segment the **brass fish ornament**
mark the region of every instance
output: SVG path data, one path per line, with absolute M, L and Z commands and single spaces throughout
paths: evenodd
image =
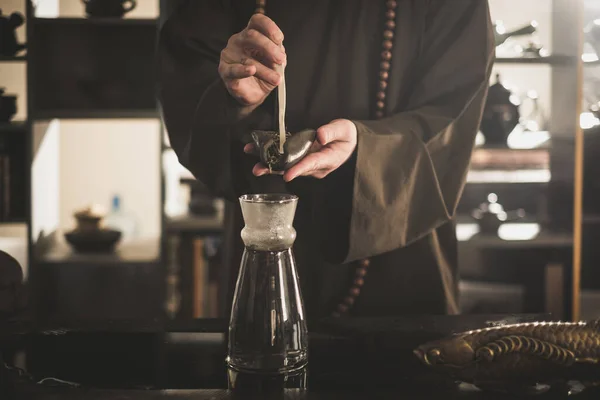
M 587 322 L 538 322 L 503 325 L 460 333 L 419 346 L 414 353 L 425 365 L 458 381 L 469 383 L 483 389 L 506 391 L 506 387 L 527 389 L 542 384 L 551 386 L 577 380 L 587 386 L 596 386 L 600 379 L 600 320 Z

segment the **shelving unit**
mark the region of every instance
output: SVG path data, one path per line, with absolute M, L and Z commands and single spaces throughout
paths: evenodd
M 549 55 L 551 56 L 535 57 L 496 57 L 496 63 L 503 64 L 537 64 L 560 65 L 576 65 L 578 61 L 577 57 L 566 56 L 560 55 Z
M 81 319 L 102 321 L 118 318 L 128 318 L 154 320 L 163 318 L 164 269 L 161 212 L 157 206 L 156 219 L 160 225 L 158 237 L 120 244 L 114 254 L 76 254 L 65 241 L 60 230 L 51 231 L 59 226 L 58 216 L 52 223 L 40 220 L 50 206 L 37 213 L 36 207 L 45 202 L 59 206 L 58 194 L 61 157 L 56 153 L 61 133 L 52 128 L 54 121 L 100 120 L 108 122 L 116 120 L 159 120 L 155 96 L 154 55 L 159 19 L 111 18 L 42 18 L 36 16 L 32 0 L 23 0 L 26 24 L 27 54 L 0 58 L 1 63 L 22 64 L 25 71 L 26 93 L 18 93 L 20 99 L 26 96 L 26 120 L 0 124 L 0 156 L 6 146 L 10 146 L 10 154 L 21 163 L 11 173 L 11 190 L 20 194 L 13 197 L 11 218 L 0 218 L 0 223 L 19 222 L 27 225 L 28 258 L 28 279 L 32 320 Z M 162 186 L 160 143 L 158 137 L 156 146 L 157 170 L 152 172 Z M 36 174 L 40 171 L 55 174 L 48 180 L 57 184 L 43 183 L 48 187 L 40 188 Z M 164 203 L 161 190 L 157 190 L 158 204 Z M 111 162 L 111 155 L 107 154 L 106 162 Z M 80 135 L 90 134 L 83 129 Z M 38 166 L 43 160 L 47 165 Z
M 515 263 L 522 263 L 521 270 L 542 259 L 536 255 L 544 254 L 547 259 L 562 265 L 562 281 L 558 285 L 563 288 L 562 310 L 553 310 L 568 319 L 576 314 L 578 295 L 573 279 L 577 274 L 572 255 L 577 251 L 574 241 L 573 221 L 575 161 L 575 139 L 579 124 L 581 87 L 580 70 L 582 63 L 580 45 L 583 26 L 579 15 L 583 7 L 583 0 L 551 0 L 537 5 L 536 12 L 550 14 L 551 33 L 545 45 L 550 47 L 552 55 L 545 57 L 513 58 L 497 57 L 495 70 L 502 71 L 507 67 L 514 76 L 523 73 L 534 78 L 531 83 L 524 78 L 519 79 L 523 85 L 533 85 L 543 81 L 542 76 L 549 74 L 549 88 L 527 86 L 519 89 L 548 90 L 550 103 L 545 105 L 550 139 L 542 145 L 531 149 L 517 149 L 481 147 L 474 151 L 469 178 L 458 211 L 463 214 L 461 220 L 476 223 L 469 215 L 471 210 L 486 201 L 487 193 L 496 193 L 500 204 L 508 211 L 523 207 L 529 216 L 523 222 L 537 222 L 540 229 L 539 234 L 529 240 L 505 240 L 495 235 L 474 234 L 469 240 L 460 241 L 460 253 L 464 266 L 462 276 L 467 279 L 471 276 L 493 276 L 497 269 L 513 269 Z M 509 251 L 515 252 L 515 258 L 498 257 Z M 543 273 L 545 266 L 541 265 L 539 279 L 546 279 Z M 543 290 L 538 286 L 539 295 L 544 296 Z M 500 261 L 514 264 L 501 266 Z M 518 22 L 513 18 L 515 26 L 526 21 Z M 492 12 L 492 19 L 500 18 Z M 482 257 L 471 257 L 475 252 Z M 522 281 L 526 286 L 532 282 Z M 524 18 L 533 17 L 529 13 Z M 539 75 L 531 71 L 540 71 Z M 526 274 L 520 274 L 523 279 Z
M 0 177 L 3 181 L 2 190 L 0 190 L 0 223 L 26 223 L 28 213 L 25 205 L 28 194 L 27 186 L 23 178 L 26 174 L 27 166 L 25 159 L 26 149 L 26 140 L 27 124 L 23 122 L 17 122 L 13 123 L 6 123 L 0 124 Z
M 6 157 L 9 161 L 0 162 L 0 180 L 4 181 L 4 185 L 0 185 L 0 224 L 26 223 L 28 219 L 28 213 L 25 203 L 28 196 L 27 184 L 24 179 L 26 174 L 26 151 L 27 145 L 26 134 L 28 126 L 26 121 L 13 121 L 9 122 L 0 122 L 0 159 Z M 13 56 L 0 56 L 0 65 L 11 64 L 18 66 L 23 66 L 27 59 L 27 51 L 22 51 Z M 7 94 L 12 94 L 12 88 L 7 87 Z M 0 87 L 4 87 L 4 83 L 0 83 Z M 7 182 L 9 187 L 5 188 Z
M 22 55 L 19 55 L 15 56 L 0 56 L 0 62 L 19 62 L 26 61 L 27 59 L 27 57 L 25 55 L 21 56 Z

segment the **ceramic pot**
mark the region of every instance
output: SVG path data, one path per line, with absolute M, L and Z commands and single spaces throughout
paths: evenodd
M 4 89 L 0 87 L 0 122 L 9 122 L 16 113 L 17 111 L 17 95 L 4 95 Z
M 121 17 L 135 8 L 137 4 L 135 0 L 82 0 L 85 6 L 85 10 L 88 17 Z

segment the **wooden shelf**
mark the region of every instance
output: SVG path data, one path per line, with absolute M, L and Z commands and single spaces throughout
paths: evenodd
M 21 335 L 42 334 L 47 335 L 72 333 L 89 333 L 93 334 L 112 333 L 193 333 L 197 334 L 206 333 L 226 333 L 229 321 L 222 318 L 207 318 L 187 320 L 166 320 L 159 318 L 133 319 L 115 319 L 67 320 L 54 319 L 48 320 L 41 318 L 37 321 L 33 321 L 29 315 L 19 319 L 10 320 L 0 328 L 0 335 Z
M 471 169 L 477 170 L 500 169 L 512 169 L 516 170 L 525 169 L 548 169 L 550 162 L 550 152 L 548 148 L 525 149 L 495 148 L 484 147 L 480 148 L 476 148 L 473 153 L 471 159 Z
M 224 229 L 222 219 L 214 217 L 203 217 L 190 215 L 166 219 L 165 228 L 168 232 L 192 232 L 199 235 L 218 235 L 222 233 Z
M 68 119 L 105 118 L 158 118 L 158 104 L 156 99 L 154 66 L 158 28 L 155 20 L 104 19 L 98 20 L 76 18 L 38 20 L 32 27 L 34 34 L 31 39 L 33 50 L 29 56 L 28 73 L 33 83 L 30 89 L 32 101 L 28 115 L 30 119 L 63 118 Z
M 125 110 L 121 109 L 109 110 L 79 110 L 57 109 L 55 110 L 38 110 L 33 118 L 37 120 L 41 119 L 45 120 L 50 119 L 144 119 L 159 118 L 158 110 L 151 110 L 147 109 L 139 110 Z
M 37 282 L 36 291 L 33 301 L 36 316 L 44 320 L 58 321 L 89 320 L 139 320 L 159 318 L 162 313 L 162 299 L 158 295 L 164 286 L 163 267 L 160 258 L 160 240 L 144 240 L 120 245 L 114 253 L 104 254 L 80 254 L 73 252 L 69 245 L 62 240 L 60 233 L 56 233 L 48 240 L 39 240 L 43 246 L 48 246 L 43 252 L 38 243 L 34 248 L 33 265 Z
M 551 179 L 551 173 L 549 169 L 543 169 L 537 168 L 533 169 L 513 169 L 487 169 L 483 170 L 479 169 L 472 169 L 468 171 L 467 182 L 469 184 L 482 184 L 486 185 L 495 184 L 547 184 Z
M 0 133 L 5 132 L 25 132 L 27 129 L 27 122 L 23 121 L 13 121 L 9 122 L 0 122 Z
M 24 216 L 19 216 L 15 217 L 10 217 L 7 219 L 0 219 L 0 227 L 1 225 L 10 224 L 26 224 L 28 219 Z
M 546 232 L 542 231 L 537 237 L 529 240 L 505 240 L 493 235 L 477 234 L 466 240 L 459 241 L 459 247 L 470 246 L 484 247 L 489 249 L 493 248 L 504 249 L 515 249 L 542 248 L 556 248 L 573 247 L 573 238 L 572 234 Z
M 582 217 L 582 223 L 587 224 L 600 224 L 600 215 L 596 214 L 587 214 L 587 216 L 584 212 L 584 214 Z
M 27 56 L 26 55 L 22 55 L 20 56 L 0 56 L 0 62 L 23 62 L 27 60 Z
M 148 26 L 153 25 L 157 25 L 158 21 L 157 19 L 148 18 L 144 19 L 122 18 L 101 18 L 97 17 L 93 18 L 68 18 L 61 17 L 57 18 L 32 18 L 34 25 L 48 24 L 65 25 L 95 25 L 116 26 L 139 25 Z
M 8 195 L 8 205 L 0 201 L 0 221 L 4 223 L 19 223 L 27 221 L 29 213 L 28 211 L 27 200 L 29 196 L 29 189 L 28 185 L 29 179 L 28 154 L 27 150 L 28 136 L 27 127 L 26 123 L 12 122 L 0 124 L 0 154 L 3 158 L 3 165 L 0 169 L 5 170 L 0 173 L 2 180 L 8 178 L 6 187 L 0 182 L 0 193 L 4 196 Z
M 117 267 L 127 264 L 154 264 L 160 262 L 160 243 L 158 239 L 154 240 L 148 240 L 119 244 L 114 253 L 101 253 L 97 254 L 77 253 L 67 244 L 62 237 L 49 244 L 46 250 L 36 256 L 36 263 L 39 265 L 75 265 L 83 267 L 90 265 L 96 266 Z
M 558 65 L 563 65 L 576 64 L 577 60 L 570 56 L 554 55 L 550 56 L 542 57 L 497 57 L 495 62 L 501 64 L 535 64 Z

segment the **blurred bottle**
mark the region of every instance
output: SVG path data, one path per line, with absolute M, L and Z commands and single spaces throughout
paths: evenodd
M 112 207 L 110 212 L 105 219 L 105 226 L 110 229 L 121 231 L 122 235 L 122 242 L 128 242 L 137 237 L 138 233 L 137 221 L 133 215 L 125 210 L 122 206 L 120 195 L 115 195 L 112 200 Z

